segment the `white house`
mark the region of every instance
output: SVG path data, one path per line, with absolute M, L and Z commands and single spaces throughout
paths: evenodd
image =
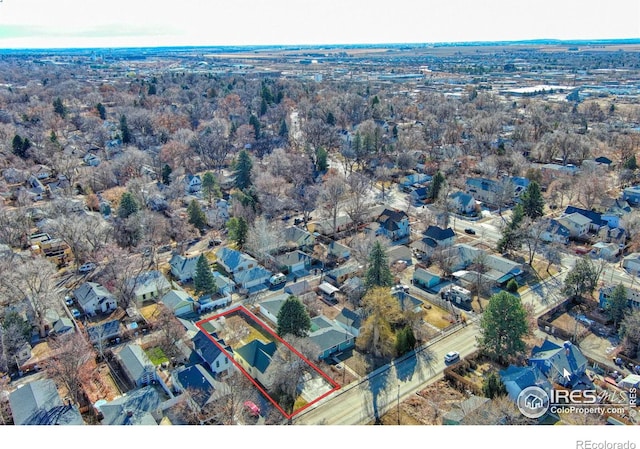
M 272 298 L 262 301 L 259 306 L 260 313 L 273 323 L 277 323 L 277 316 L 282 306 L 286 300 L 290 296 L 287 294 L 283 294 Z
M 251 289 L 258 286 L 265 285 L 269 279 L 271 277 L 272 273 L 263 267 L 258 265 L 254 267 L 247 270 L 241 271 L 234 274 L 234 279 L 242 288 L 247 289 Z
M 463 214 L 469 214 L 475 211 L 476 207 L 476 201 L 473 196 L 467 193 L 461 191 L 457 191 L 450 194 L 449 199 L 452 205 L 457 212 Z
M 214 374 L 220 374 L 224 372 L 228 372 L 233 366 L 226 354 L 233 356 L 233 351 L 215 332 L 208 334 L 199 331 L 192 340 L 194 350 L 202 359 Z
M 591 220 L 585 216 L 578 213 L 571 213 L 571 214 L 558 218 L 557 221 L 568 229 L 571 237 L 581 237 L 587 234 L 590 228 Z
M 622 266 L 628 271 L 637 275 L 640 271 L 640 253 L 636 252 L 637 253 L 632 253 L 628 255 L 623 258 Z
M 187 193 L 193 193 L 198 192 L 201 190 L 202 186 L 202 180 L 200 176 L 198 175 L 194 175 L 190 174 L 185 177 L 185 181 Z
M 139 276 L 127 280 L 129 287 L 133 287 L 133 292 L 136 300 L 140 303 L 147 300 L 152 300 L 161 297 L 171 289 L 170 283 L 160 271 L 154 270 L 140 274 Z
M 94 316 L 98 313 L 109 313 L 117 308 L 117 300 L 106 288 L 99 284 L 92 282 L 85 282 L 73 291 L 73 295 L 81 308 L 88 315 Z
M 143 349 L 138 344 L 129 344 L 120 350 L 117 355 L 120 365 L 130 381 L 138 387 L 148 385 L 158 378 L 155 367 Z
M 550 243 L 554 242 L 564 244 L 569 244 L 570 230 L 566 226 L 554 219 L 550 219 L 548 224 L 546 228 L 540 235 L 540 239 L 545 242 Z

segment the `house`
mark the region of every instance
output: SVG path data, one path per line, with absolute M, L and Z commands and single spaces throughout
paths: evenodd
M 171 285 L 164 275 L 159 270 L 154 270 L 142 273 L 136 277 L 131 278 L 126 281 L 128 285 L 132 290 L 134 296 L 137 302 L 141 303 L 148 300 L 152 300 L 161 297 L 171 289 Z
M 220 264 L 227 273 L 234 275 L 237 273 L 256 267 L 258 264 L 257 260 L 246 254 L 236 250 L 225 247 L 221 247 L 216 253 L 218 263 Z
M 170 290 L 161 298 L 161 302 L 176 316 L 182 316 L 192 314 L 195 308 L 194 300 L 186 291 L 180 290 Z
M 119 397 L 113 400 L 95 405 L 99 412 L 99 417 L 101 425 L 157 425 L 162 416 L 161 408 L 164 401 L 162 396 L 158 389 L 152 386 L 145 386 L 145 387 L 130 391 L 125 395 Z
M 631 206 L 638 206 L 640 203 L 640 184 L 635 186 L 628 187 L 623 190 L 622 200 L 627 201 Z
M 434 287 L 441 283 L 442 279 L 437 275 L 423 268 L 419 267 L 414 270 L 414 273 L 412 279 L 413 285 L 428 291 L 433 291 Z
M 210 371 L 216 375 L 229 371 L 233 366 L 226 354 L 233 356 L 233 349 L 229 346 L 214 332 L 206 334 L 200 329 L 192 339 L 194 351 L 198 354 Z M 220 349 L 224 347 L 224 352 Z
M 423 238 L 410 244 L 412 248 L 420 253 L 430 257 L 436 249 L 448 247 L 453 245 L 455 240 L 455 232 L 450 228 L 445 229 L 438 226 L 430 225 L 423 233 Z
M 117 355 L 118 360 L 123 371 L 131 383 L 137 387 L 148 385 L 157 380 L 157 373 L 155 367 L 143 349 L 137 344 L 128 344 L 119 351 Z
M 467 193 L 460 191 L 450 193 L 449 198 L 450 203 L 455 211 L 460 214 L 467 215 L 471 214 L 476 211 L 476 202 L 475 198 L 471 195 Z
M 586 218 L 590 221 L 588 230 L 592 232 L 598 232 L 600 228 L 607 225 L 606 221 L 602 220 L 601 214 L 594 211 L 580 208 L 573 206 L 567 206 L 564 212 L 563 216 L 567 216 L 576 213 L 581 215 Z
M 408 215 L 404 211 L 388 209 L 387 207 L 377 218 L 375 222 L 379 225 L 376 231 L 376 235 L 383 235 L 393 241 L 396 241 L 408 237 L 410 234 L 410 228 Z
M 622 263 L 622 267 L 628 271 L 637 275 L 640 271 L 640 253 L 634 252 L 624 257 Z
M 90 342 L 95 345 L 105 345 L 110 340 L 121 337 L 121 322 L 118 320 L 110 320 L 97 325 L 87 327 L 86 329 Z
M 94 167 L 99 165 L 101 161 L 99 157 L 92 153 L 88 153 L 83 157 L 83 161 L 84 161 L 86 165 Z
M 229 296 L 235 291 L 236 285 L 231 279 L 227 277 L 216 271 L 212 271 L 216 285 L 217 293 L 223 296 Z
M 355 275 L 360 271 L 360 267 L 354 263 L 348 263 L 338 267 L 326 273 L 325 278 L 332 284 L 337 287 L 340 287 L 346 280 Z
M 99 284 L 92 282 L 85 282 L 73 291 L 73 295 L 81 308 L 88 315 L 93 316 L 99 313 L 109 313 L 113 311 L 117 308 L 117 303 L 116 299 L 106 288 Z
M 294 249 L 298 249 L 304 251 L 312 251 L 315 244 L 315 237 L 311 233 L 296 226 L 291 226 L 284 229 L 284 233 L 283 237 L 288 247 Z
M 345 260 L 349 258 L 351 254 L 350 248 L 340 243 L 335 241 L 331 241 L 330 243 L 326 245 L 327 251 L 327 256 L 334 259 L 341 260 Z
M 523 273 L 523 269 L 522 264 L 500 256 L 488 253 L 482 250 L 466 244 L 458 244 L 449 248 L 445 248 L 443 255 L 450 261 L 452 270 L 455 276 L 458 271 L 465 270 L 472 266 L 479 258 L 483 259 L 484 270 L 482 276 L 488 281 L 497 285 L 504 285 L 511 279 L 516 278 Z M 464 271 L 472 276 L 477 274 L 473 271 Z
M 234 278 L 241 288 L 254 291 L 264 288 L 268 288 L 266 284 L 273 273 L 263 267 L 258 265 L 250 269 L 238 272 L 234 274 Z
M 333 285 L 327 282 L 321 282 L 318 286 L 318 293 L 324 300 L 329 302 L 332 304 L 338 303 L 337 302 L 336 294 L 341 290 Z
M 276 262 L 278 263 L 280 270 L 284 273 L 301 273 L 302 275 L 310 269 L 311 265 L 311 257 L 305 253 L 299 250 L 298 250 L 282 254 L 276 257 Z
M 42 379 L 30 382 L 18 387 L 8 395 L 14 425 L 80 425 L 85 424 L 78 408 L 70 403 L 63 403 L 54 381 L 50 379 Z
M 304 294 L 312 291 L 313 289 L 310 283 L 306 278 L 297 282 L 286 285 L 284 289 L 285 293 L 295 296 L 300 296 Z
M 335 318 L 335 322 L 344 329 L 355 337 L 359 336 L 363 321 L 362 310 L 354 311 L 347 307 L 343 307 L 340 312 Z
M 194 303 L 194 310 L 196 313 L 203 314 L 208 313 L 214 310 L 228 306 L 232 301 L 231 295 L 217 296 L 207 295 L 203 295 L 197 299 Z
M 409 197 L 412 204 L 419 205 L 423 203 L 428 197 L 429 191 L 428 187 L 423 186 L 413 190 L 409 193 Z
M 640 308 L 640 291 L 627 287 L 625 287 L 626 294 L 629 307 L 636 310 Z M 609 285 L 601 288 L 599 292 L 599 306 L 604 309 L 607 307 L 610 298 L 616 286 L 614 285 Z
M 202 178 L 198 175 L 188 174 L 185 178 L 186 189 L 187 193 L 194 193 L 199 192 L 202 188 Z
M 323 360 L 328 358 L 334 354 L 353 348 L 355 344 L 355 336 L 350 333 L 342 326 L 322 315 L 314 317 L 311 321 L 311 328 L 308 335 L 308 340 L 318 348 L 317 356 L 317 360 Z
M 277 317 L 280 310 L 282 306 L 289 296 L 288 294 L 283 294 L 277 296 L 273 298 L 267 299 L 261 302 L 259 306 L 260 313 L 266 318 L 272 322 L 272 323 L 277 324 Z
M 465 180 L 466 192 L 474 197 L 475 200 L 492 205 L 499 206 L 503 206 L 507 204 L 512 204 L 522 194 L 529 184 L 529 179 L 521 177 L 505 177 L 499 180 L 495 180 L 484 178 L 478 178 L 472 177 Z
M 561 224 L 569 230 L 570 237 L 574 238 L 578 238 L 586 236 L 592 223 L 590 219 L 578 213 L 571 213 L 573 214 L 566 215 L 559 218 L 556 221 Z
M 173 381 L 173 385 L 181 392 L 190 391 L 190 400 L 197 409 L 200 409 L 214 399 L 214 392 L 219 388 L 220 383 L 214 379 L 210 373 L 200 364 L 188 366 L 182 366 L 175 370 L 171 375 Z
M 504 385 L 508 395 L 513 401 L 517 401 L 519 394 L 526 388 L 533 386 L 539 387 L 548 392 L 552 391 L 552 385 L 540 370 L 535 366 L 529 366 L 523 367 L 511 365 L 508 368 L 499 372 L 500 378 Z
M 399 186 L 402 190 L 402 187 L 418 187 L 422 184 L 428 183 L 432 180 L 432 176 L 422 173 L 415 173 L 406 176 L 399 181 Z
M 598 242 L 591 246 L 593 247 L 590 253 L 593 257 L 595 257 L 610 261 L 614 260 L 620 252 L 620 248 L 618 244 L 602 242 Z
M 556 219 L 550 219 L 544 231 L 540 234 L 540 238 L 543 242 L 552 243 L 559 243 L 564 245 L 569 244 L 570 230 Z
M 392 296 L 396 298 L 402 312 L 409 311 L 416 312 L 420 312 L 423 303 L 422 301 L 406 292 L 402 289 L 392 289 Z
M 565 387 L 572 387 L 583 381 L 588 363 L 586 359 L 577 346 L 566 340 L 561 347 L 560 346 L 546 339 L 540 347 L 536 346 L 532 349 L 532 353 L 529 359 L 529 365 L 537 367 L 547 378 L 550 382 L 559 384 Z
M 602 213 L 600 217 L 602 221 L 606 222 L 609 227 L 613 228 L 617 228 L 621 227 L 621 220 L 623 220 L 625 216 L 631 212 L 631 206 L 625 201 L 619 198 L 611 201 L 606 208 L 605 212 Z
M 194 275 L 195 275 L 197 263 L 199 256 L 185 257 L 177 253 L 174 253 L 169 262 L 171 274 L 181 282 L 186 282 L 192 280 Z
M 251 377 L 261 383 L 264 387 L 269 388 L 272 382 L 266 372 L 277 349 L 276 342 L 270 342 L 267 343 L 259 339 L 255 339 L 238 348 L 235 353 L 235 359 Z
M 74 325 L 72 320 L 66 317 L 62 317 L 54 322 L 52 332 L 58 335 L 68 332 L 74 329 Z

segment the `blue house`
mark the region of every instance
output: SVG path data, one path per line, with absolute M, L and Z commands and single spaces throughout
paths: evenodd
M 437 285 L 441 283 L 441 278 L 437 275 L 428 271 L 428 270 L 419 267 L 415 269 L 413 276 L 413 284 L 418 287 L 428 291 L 433 289 Z
M 640 184 L 635 186 L 628 187 L 623 190 L 623 194 L 622 199 L 626 201 L 633 206 L 638 206 L 640 203 Z
M 257 291 L 264 288 L 264 289 L 268 288 L 267 283 L 273 273 L 263 267 L 258 265 L 250 269 L 238 272 L 234 274 L 234 279 L 242 288 L 253 291 Z
M 355 337 L 348 331 L 337 323 L 321 315 L 314 317 L 311 321 L 312 323 L 308 338 L 318 348 L 317 359 L 320 360 L 325 359 L 336 353 L 350 349 L 355 346 Z
M 237 348 L 235 359 L 245 370 L 252 377 L 268 388 L 272 385 L 273 379 L 268 375 L 267 370 L 271 363 L 272 358 L 276 351 L 277 347 L 275 342 L 265 342 L 258 339 L 254 339 L 245 345 Z
M 399 240 L 409 236 L 410 234 L 410 228 L 408 215 L 404 211 L 388 209 L 384 209 L 384 211 L 380 214 L 376 220 L 377 224 L 378 224 L 377 235 L 383 235 L 393 241 Z
M 536 367 L 552 382 L 559 384 L 565 387 L 574 387 L 584 379 L 588 361 L 577 347 L 567 340 L 560 346 L 546 339 L 541 346 L 533 348 L 531 357 L 529 359 L 529 365 Z
M 235 275 L 238 272 L 250 269 L 258 265 L 257 260 L 246 254 L 236 250 L 225 247 L 221 247 L 216 253 L 217 260 L 227 273 Z
M 507 393 L 512 400 L 516 401 L 521 391 L 528 387 L 535 386 L 539 387 L 548 392 L 550 392 L 552 388 L 551 384 L 541 371 L 535 366 L 530 366 L 522 367 L 511 365 L 505 370 L 500 371 L 499 374 L 502 381 L 505 386 Z
M 212 400 L 212 396 L 218 383 L 204 367 L 199 364 L 178 368 L 172 375 L 173 380 L 175 385 L 182 391 L 191 390 L 190 398 L 197 407 L 201 408 Z

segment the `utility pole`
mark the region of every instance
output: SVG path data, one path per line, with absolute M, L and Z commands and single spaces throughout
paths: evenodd
M 398 382 L 397 386 L 398 390 L 397 395 L 397 424 L 400 425 L 400 385 Z

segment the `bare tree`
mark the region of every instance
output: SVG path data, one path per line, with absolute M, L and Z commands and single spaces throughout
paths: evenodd
M 185 337 L 186 331 L 184 327 L 170 310 L 160 303 L 151 318 L 153 328 L 156 330 L 159 336 L 159 345 L 165 354 L 170 358 L 178 357 L 181 353 L 178 343 Z
M 83 380 L 87 379 L 91 373 L 90 369 L 86 365 L 92 358 L 94 354 L 90 345 L 82 334 L 76 332 L 63 334 L 50 341 L 50 345 L 54 354 L 50 359 L 45 368 L 48 374 L 59 383 L 65 386 L 70 396 L 76 404 L 80 404 L 82 386 Z
M 328 175 L 323 184 L 320 194 L 320 201 L 323 206 L 323 210 L 331 221 L 333 233 L 336 234 L 338 227 L 337 221 L 340 202 L 347 190 L 344 177 L 336 172 L 331 172 L 333 173 Z
M 233 370 L 231 374 L 227 377 L 210 402 L 205 405 L 202 409 L 203 417 L 200 424 L 220 424 L 227 425 L 240 424 L 237 420 L 238 417 L 243 416 L 244 404 L 245 401 L 251 401 L 258 404 L 258 391 L 248 378 L 238 370 Z
M 347 214 L 351 220 L 356 230 L 363 221 L 369 204 L 367 200 L 371 185 L 371 181 L 368 176 L 365 175 L 360 172 L 350 174 L 347 178 L 348 196 L 344 208 Z

